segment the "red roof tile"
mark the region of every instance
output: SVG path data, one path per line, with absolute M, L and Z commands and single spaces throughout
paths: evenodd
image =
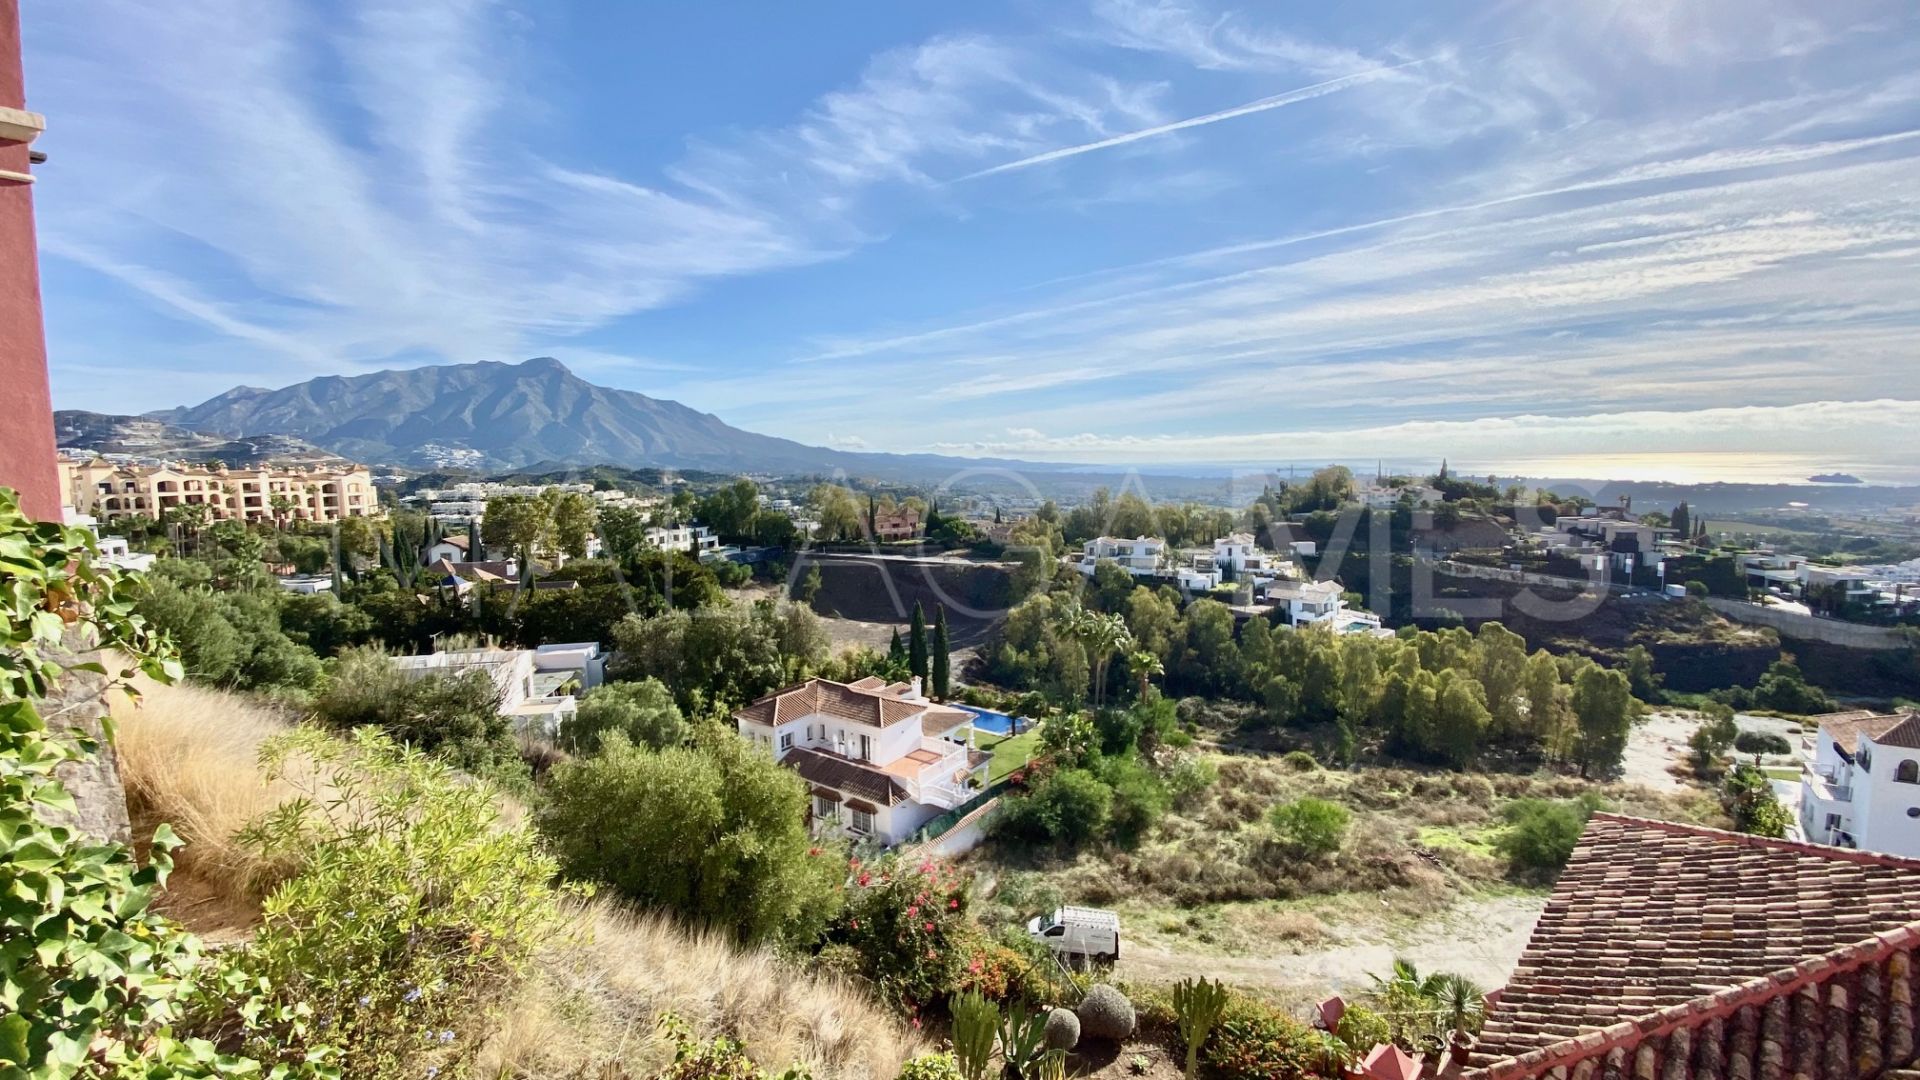
M 767 694 L 735 713 L 736 718 L 769 725 L 782 724 L 809 715 L 825 715 L 878 727 L 890 726 L 918 715 L 930 706 L 926 701 L 908 701 L 857 685 L 844 684 L 821 679 L 815 679 Z
M 1888 963 L 1893 950 L 1910 952 L 1920 942 L 1920 861 L 1676 824 L 1595 814 L 1536 926 L 1511 982 L 1490 1011 L 1466 1076 L 1500 1078 L 1532 1076 L 1677 1031 L 1721 1021 L 1736 1010 L 1803 990 L 1866 965 Z M 1677 1052 L 1667 1041 L 1647 1046 L 1654 1057 Z M 1683 1079 L 1697 1074 L 1682 1065 L 1659 1075 Z M 1912 1059 L 1912 1039 L 1887 1051 Z M 1910 958 L 1897 959 L 1903 973 Z
M 1870 736 L 1874 742 L 1881 745 L 1915 749 L 1920 749 L 1920 712 L 1910 711 L 1885 730 Z

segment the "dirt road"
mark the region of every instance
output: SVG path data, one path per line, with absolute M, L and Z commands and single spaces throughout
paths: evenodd
M 1505 984 L 1545 903 L 1542 897 L 1518 896 L 1461 902 L 1400 933 L 1382 929 L 1335 927 L 1338 944 L 1261 957 L 1220 956 L 1190 951 L 1175 953 L 1144 944 L 1128 943 L 1117 970 L 1122 977 L 1158 982 L 1205 976 L 1233 984 L 1277 990 L 1282 998 L 1296 992 L 1303 1001 L 1332 993 L 1349 994 L 1370 985 L 1370 975 L 1388 972 L 1395 957 L 1407 958 L 1422 970 L 1458 973 L 1489 989 Z

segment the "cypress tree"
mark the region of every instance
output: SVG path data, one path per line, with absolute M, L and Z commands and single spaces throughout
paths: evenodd
M 931 673 L 934 697 L 944 701 L 950 693 L 950 654 L 947 622 L 943 606 L 937 608 L 933 636 L 933 653 L 931 659 Z
M 905 646 L 898 627 L 893 630 L 887 657 L 891 663 L 905 663 L 907 658 Z
M 924 682 L 929 673 L 928 662 L 928 647 L 924 614 L 921 604 L 916 600 L 911 620 L 908 645 L 909 649 L 909 668 L 911 675 L 921 678 Z

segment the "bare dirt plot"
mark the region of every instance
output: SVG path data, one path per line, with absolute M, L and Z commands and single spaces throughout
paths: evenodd
M 1349 995 L 1371 985 L 1371 976 L 1388 972 L 1396 956 L 1412 961 L 1420 970 L 1459 973 L 1488 989 L 1503 985 L 1511 975 L 1546 900 L 1543 896 L 1519 895 L 1459 901 L 1410 926 L 1375 925 L 1359 922 L 1330 925 L 1333 943 L 1261 956 L 1231 956 L 1185 950 L 1176 953 L 1149 941 L 1127 940 L 1117 971 L 1122 977 L 1155 983 L 1202 976 L 1221 979 L 1231 984 L 1268 990 L 1281 1000 L 1313 1001 L 1334 993 Z
M 1684 761 L 1688 751 L 1687 742 L 1700 723 L 1700 714 L 1691 711 L 1655 712 L 1632 728 L 1623 761 L 1622 782 L 1642 785 L 1658 791 L 1680 790 L 1688 786 Z

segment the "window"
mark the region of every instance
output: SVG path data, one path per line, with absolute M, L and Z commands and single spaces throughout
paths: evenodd
M 1827 814 L 1825 828 L 1830 831 L 1840 829 L 1842 825 L 1842 819 L 1839 814 Z
M 851 812 L 851 821 L 850 826 L 853 831 L 860 833 L 870 833 L 873 829 L 873 813 L 856 809 Z
M 870 735 L 862 733 L 859 738 L 859 756 L 861 760 L 872 761 L 872 743 Z
M 1899 762 L 1896 766 L 1894 777 L 1896 782 L 1907 783 L 1920 783 L 1920 761 L 1908 759 Z
M 782 732 L 779 736 L 779 747 L 782 752 L 792 749 L 794 741 L 794 735 L 790 732 Z
M 829 821 L 838 820 L 840 805 L 838 801 L 816 796 L 814 801 L 815 807 L 815 817 L 820 820 Z

